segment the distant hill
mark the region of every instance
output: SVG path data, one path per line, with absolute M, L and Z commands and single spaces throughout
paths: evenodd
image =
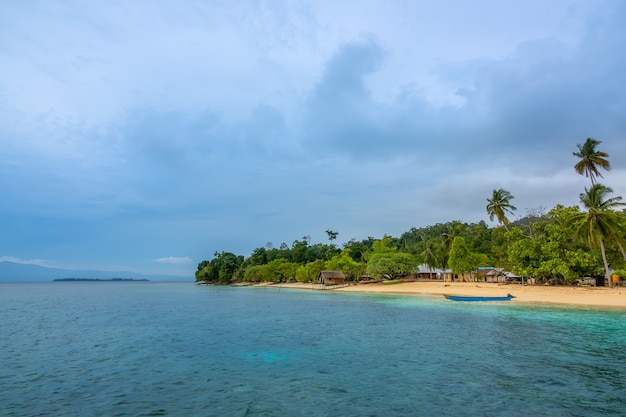
M 22 264 L 4 261 L 0 263 L 0 282 L 49 282 L 58 279 L 66 279 L 70 278 L 79 279 L 99 279 L 103 280 L 110 279 L 128 279 L 139 280 L 162 281 L 193 281 L 194 277 L 186 277 L 167 275 L 160 275 L 142 274 L 131 272 L 90 270 L 73 270 L 43 267 L 38 265 L 28 264 Z

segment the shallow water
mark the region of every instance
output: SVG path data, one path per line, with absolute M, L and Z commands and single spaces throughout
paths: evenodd
M 511 303 L 458 303 L 435 297 L 335 293 L 270 288 L 208 287 L 187 283 L 58 282 L 25 284 L 0 284 L 0 414 L 8 416 L 81 416 L 90 415 L 125 416 L 298 416 L 624 416 L 626 408 L 626 311 L 518 305 Z

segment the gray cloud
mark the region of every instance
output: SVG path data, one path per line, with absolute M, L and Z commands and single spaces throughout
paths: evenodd
M 571 47 L 553 38 L 529 41 L 518 46 L 512 54 L 502 59 L 480 59 L 459 64 L 448 63 L 442 76 L 460 80 L 462 74 L 466 85 L 459 85 L 458 94 L 465 100 L 461 106 L 438 108 L 429 104 L 416 93 L 402 94 L 390 105 L 375 102 L 368 90 L 367 80 L 382 64 L 386 55 L 377 42 L 372 40 L 344 45 L 329 62 L 308 102 L 307 141 L 311 147 L 324 147 L 326 151 L 352 155 L 356 157 L 385 158 L 396 156 L 451 156 L 450 148 L 454 147 L 456 164 L 468 159 L 483 161 L 494 160 L 494 153 L 511 161 L 520 160 L 533 161 L 541 172 L 548 173 L 552 170 L 551 161 L 566 161 L 576 142 L 593 135 L 615 141 L 614 134 L 623 124 L 625 108 L 624 101 L 624 57 L 614 52 L 624 49 L 623 30 L 615 24 L 624 13 L 622 7 L 604 23 L 602 33 L 594 31 L 577 46 Z
M 332 3 L 283 2 L 272 5 L 249 2 L 234 5 L 185 2 L 174 9 L 160 3 L 112 3 L 88 9 L 66 2 L 26 9 L 9 3 L 0 5 L 0 67 L 5 68 L 0 85 L 0 189 L 3 196 L 0 255 L 14 258 L 98 261 L 96 252 L 114 263 L 149 268 L 166 253 L 198 261 L 219 249 L 245 253 L 269 241 L 290 243 L 306 234 L 321 242 L 328 227 L 339 230 L 341 240 L 401 233 L 411 227 L 452 220 L 477 221 L 485 218 L 485 199 L 494 187 L 510 189 L 519 208 L 551 207 L 556 202 L 575 204 L 585 181 L 573 172 L 575 145 L 590 136 L 601 139 L 615 169 L 605 179 L 618 192 L 625 193 L 626 116 L 626 45 L 626 5 L 605 1 L 567 10 L 574 3 L 564 0 L 547 6 L 535 1 L 518 11 L 528 20 L 537 14 L 537 26 L 511 20 L 508 9 L 496 7 L 494 21 L 465 20 L 472 8 L 448 14 L 438 6 L 385 4 L 372 0 L 370 15 L 362 16 L 351 6 Z

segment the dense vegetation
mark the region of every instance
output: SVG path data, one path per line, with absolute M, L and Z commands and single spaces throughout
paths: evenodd
M 392 279 L 416 273 L 421 264 L 433 269 L 450 270 L 460 279 L 473 279 L 479 266 L 499 267 L 522 276 L 533 277 L 542 282 L 555 282 L 566 283 L 584 276 L 605 277 L 611 285 L 610 274 L 626 275 L 626 254 L 623 247 L 626 236 L 626 210 L 620 211 L 621 197 L 609 197 L 613 190 L 595 181 L 602 176 L 600 169 L 610 170 L 608 154 L 595 150 L 601 142 L 590 138 L 573 153 L 579 160 L 574 167 L 577 172 L 590 178 L 591 186 L 580 194 L 581 206 L 566 207 L 558 205 L 545 213 L 542 209 L 530 210 L 523 218 L 511 223 L 507 216 L 513 214 L 517 208 L 510 203 L 515 197 L 505 189 L 493 190 L 493 194 L 487 201 L 486 211 L 491 220 L 496 219 L 501 226 L 490 228 L 484 221 L 469 224 L 457 221 L 410 229 L 398 237 L 386 236 L 380 239 L 369 238 L 359 241 L 352 239 L 339 246 L 334 244 L 339 232 L 327 230 L 329 244 L 312 244 L 308 236 L 294 241 L 290 247 L 283 242 L 277 250 L 270 244 L 255 249 L 249 257 L 217 251 L 212 259 L 199 262 L 195 280 L 226 284 L 241 281 L 249 282 L 297 280 L 303 282 L 314 281 L 322 270 L 342 270 L 348 279 L 355 280 L 365 275 L 375 279 L 386 278 Z

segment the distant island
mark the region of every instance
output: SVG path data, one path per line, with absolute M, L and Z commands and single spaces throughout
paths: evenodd
M 116 271 L 81 269 L 83 270 L 44 267 L 39 265 L 31 264 L 23 264 L 4 261 L 0 261 L 0 282 L 51 282 L 54 280 L 65 280 L 69 278 L 77 279 L 106 280 L 115 280 L 114 283 L 126 279 L 134 281 L 166 281 L 170 282 L 185 281 L 190 282 L 190 276 L 186 276 L 137 273 L 129 271 Z
M 122 281 L 126 282 L 127 281 L 150 281 L 147 279 L 142 279 L 120 278 L 111 278 L 107 279 L 91 278 L 58 278 L 60 279 L 55 279 L 52 281 L 72 281 L 70 282 L 79 281 L 115 281 L 117 282 Z

